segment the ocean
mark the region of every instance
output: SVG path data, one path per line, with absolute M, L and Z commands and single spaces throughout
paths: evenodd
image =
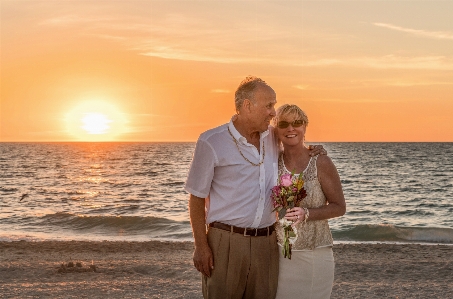
M 45 240 L 142 241 L 156 240 L 193 241 L 187 207 L 188 195 L 184 190 L 184 184 L 196 143 L 0 143 L 0 241 L 28 240 L 33 241 Z M 436 243 L 453 244 L 453 143 L 320 143 L 327 149 L 340 174 L 348 210 L 344 216 L 329 220 L 335 242 L 397 242 Z

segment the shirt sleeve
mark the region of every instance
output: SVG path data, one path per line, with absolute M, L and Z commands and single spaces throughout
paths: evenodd
M 205 198 L 209 195 L 212 181 L 214 174 L 214 169 L 216 161 L 216 157 L 215 153 L 213 149 L 208 142 L 200 139 L 197 142 L 192 162 L 189 171 L 185 186 L 186 191 L 193 195 L 201 198 Z

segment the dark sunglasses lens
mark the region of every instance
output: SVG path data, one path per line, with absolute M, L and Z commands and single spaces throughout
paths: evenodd
M 304 121 L 302 120 L 295 120 L 292 124 L 293 127 L 299 127 L 303 125 L 304 123 Z
M 286 128 L 289 126 L 289 123 L 285 121 L 282 121 L 278 122 L 277 126 L 279 127 L 277 128 L 283 128 L 281 129 Z

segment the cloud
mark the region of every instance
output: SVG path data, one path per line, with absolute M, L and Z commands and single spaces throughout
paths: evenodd
M 423 86 L 442 85 L 453 85 L 453 82 L 445 82 L 425 81 L 396 81 L 394 82 L 389 82 L 387 85 L 399 87 L 404 87 Z
M 96 23 L 108 21 L 113 21 L 113 19 L 108 17 L 92 17 L 82 16 L 74 14 L 70 14 L 72 15 L 64 15 L 56 17 L 54 17 L 46 19 L 39 23 L 39 25 L 62 26 L 68 26 L 84 24 Z
M 308 67 L 328 67 L 332 66 L 349 67 L 358 67 L 378 69 L 413 69 L 436 70 L 453 70 L 453 59 L 445 56 L 420 56 L 414 57 L 400 56 L 391 54 L 378 57 L 362 57 L 354 58 L 332 59 L 311 59 L 297 64 L 297 66 Z
M 379 69 L 419 69 L 442 70 L 453 70 L 453 59 L 443 56 L 430 56 L 408 57 L 393 55 L 386 55 L 381 57 L 375 58 L 369 58 L 357 59 L 357 63 L 362 64 L 369 67 Z
M 213 93 L 230 93 L 230 91 L 225 89 L 214 89 L 210 91 Z
M 417 29 L 406 28 L 390 24 L 382 23 L 374 23 L 372 24 L 379 27 L 386 28 L 392 30 L 408 33 L 413 35 L 431 38 L 453 40 L 453 33 L 449 32 L 439 31 L 429 31 Z
M 46 131 L 29 131 L 25 134 L 32 136 L 45 136 L 58 135 L 67 134 L 67 131 L 63 130 L 48 130 Z
M 355 98 L 350 99 L 338 98 L 319 98 L 321 99 L 311 100 L 305 100 L 308 101 L 322 102 L 349 103 L 386 103 L 395 102 L 395 100 L 375 99 L 362 98 L 358 98 L 354 99 Z
M 387 77 L 384 79 L 371 79 L 353 80 L 349 81 L 350 85 L 346 88 L 351 88 L 351 86 L 362 87 L 390 86 L 397 87 L 403 87 L 426 86 L 434 86 L 449 85 L 453 85 L 453 82 L 445 81 L 440 80 L 440 81 L 427 80 L 412 78 Z
M 277 63 L 282 53 L 286 53 L 287 59 L 300 57 L 300 47 L 295 47 L 293 43 L 295 36 L 301 36 L 296 28 L 278 28 L 270 24 L 263 24 L 257 32 L 255 19 L 241 19 L 236 22 L 224 22 L 217 18 L 201 18 L 194 12 L 181 13 L 173 12 L 154 13 L 148 16 L 127 13 L 121 14 L 99 14 L 100 8 L 92 8 L 83 14 L 79 12 L 69 13 L 64 12 L 59 15 L 53 15 L 40 21 L 39 25 L 60 28 L 72 28 L 74 36 L 79 35 L 92 36 L 116 42 L 123 47 L 140 55 L 161 58 L 194 61 L 202 61 L 224 63 Z M 257 55 L 257 48 L 261 54 Z
M 350 40 L 355 37 L 347 34 L 334 35 L 330 33 L 306 30 L 302 32 L 296 27 L 279 27 L 272 23 L 261 23 L 258 31 L 256 25 L 256 20 L 245 18 L 233 23 L 226 23 L 217 18 L 202 18 L 195 12 L 186 12 L 154 11 L 150 15 L 124 12 L 120 15 L 118 7 L 114 14 L 100 13 L 102 6 L 88 10 L 84 15 L 79 11 L 51 16 L 42 21 L 41 25 L 67 28 L 69 26 L 74 27 L 74 34 L 95 36 L 99 38 L 117 42 L 122 47 L 139 55 L 169 59 L 212 62 L 230 64 L 260 64 L 305 67 L 355 67 L 379 69 L 415 69 L 438 70 L 453 70 L 453 58 L 444 56 L 411 56 L 391 55 L 368 57 L 336 57 L 332 54 L 325 53 L 322 58 L 316 55 L 310 56 L 310 48 L 299 46 L 298 42 L 315 39 L 316 42 L 323 41 L 329 43 L 339 40 Z M 384 23 L 372 23 L 376 26 L 420 36 L 448 40 L 453 40 L 453 33 L 447 32 L 418 30 L 406 28 Z M 307 88 L 302 85 L 294 88 L 301 89 Z
M 297 89 L 304 90 L 308 89 L 309 85 L 302 85 L 301 84 L 293 86 L 293 87 Z

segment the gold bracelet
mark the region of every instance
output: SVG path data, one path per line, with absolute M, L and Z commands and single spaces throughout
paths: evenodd
M 304 208 L 306 207 L 303 208 L 305 212 L 304 217 L 304 222 L 305 224 L 309 216 L 309 212 L 308 208 Z

